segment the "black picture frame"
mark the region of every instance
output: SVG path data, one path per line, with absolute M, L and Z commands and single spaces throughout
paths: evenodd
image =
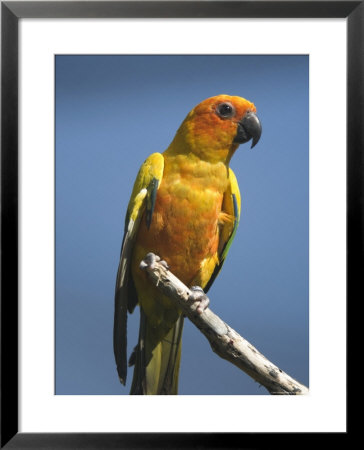
M 45 448 L 60 449 L 83 448 L 92 449 L 115 448 L 256 448 L 261 445 L 261 439 L 272 439 L 272 434 L 240 433 L 22 433 L 18 433 L 18 180 L 18 23 L 21 18 L 238 18 L 347 18 L 347 73 L 348 77 L 347 92 L 347 301 L 363 298 L 362 277 L 364 270 L 363 258 L 364 186 L 363 180 L 364 112 L 364 1 L 254 1 L 129 1 L 55 2 L 39 1 L 1 1 L 1 61 L 2 67 L 1 90 L 1 295 L 1 448 Z M 289 439 L 289 435 L 279 434 L 281 446 Z M 339 433 L 345 437 L 348 433 Z

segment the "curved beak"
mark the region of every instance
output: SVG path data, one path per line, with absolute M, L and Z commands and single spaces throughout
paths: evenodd
M 262 131 L 262 127 L 260 122 L 257 116 L 254 112 L 247 112 L 243 118 L 239 123 L 238 121 L 237 133 L 234 139 L 234 143 L 245 143 L 252 139 L 252 143 L 251 148 L 253 148 L 258 142 L 261 136 Z

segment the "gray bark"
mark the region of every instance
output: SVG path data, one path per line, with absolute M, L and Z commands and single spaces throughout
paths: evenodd
M 308 393 L 308 388 L 291 377 L 271 362 L 254 347 L 208 308 L 201 313 L 197 313 L 198 302 L 191 301 L 191 290 L 169 271 L 162 262 L 156 261 L 150 264 L 151 259 L 147 257 L 141 264 L 141 268 L 146 271 L 152 283 L 174 302 L 190 320 L 204 335 L 208 340 L 213 350 L 217 355 L 238 367 L 269 391 L 272 395 L 300 395 Z

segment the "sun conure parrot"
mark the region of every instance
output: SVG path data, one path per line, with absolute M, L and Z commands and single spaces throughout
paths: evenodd
M 235 175 L 229 167 L 230 161 L 239 144 L 252 140 L 252 148 L 259 141 L 262 129 L 253 103 L 238 96 L 219 95 L 205 100 L 192 109 L 182 123 L 169 147 L 162 153 L 154 153 L 147 158 L 140 169 L 135 182 L 127 210 L 124 235 L 116 283 L 114 327 L 114 351 L 120 382 L 125 385 L 127 370 L 126 330 L 127 312 L 131 313 L 138 303 L 140 308 L 139 340 L 129 360 L 129 366 L 135 365 L 134 374 L 130 394 L 177 394 L 183 322 L 182 312 L 149 281 L 145 272 L 140 269 L 140 263 L 150 251 L 162 258 L 168 265 L 171 271 L 196 294 L 195 300 L 201 303 L 197 310 L 201 313 L 208 303 L 205 295 L 222 267 L 236 230 L 240 214 L 240 193 Z

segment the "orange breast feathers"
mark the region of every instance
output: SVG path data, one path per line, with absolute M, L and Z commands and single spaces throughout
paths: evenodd
M 198 278 L 198 274 L 204 262 L 209 259 L 216 259 L 219 241 L 219 220 L 226 221 L 226 215 L 221 210 L 223 195 L 227 188 L 228 174 L 226 165 L 222 163 L 212 163 L 201 160 L 193 155 L 185 155 L 165 156 L 165 165 L 163 177 L 157 196 L 155 207 L 150 228 L 147 230 L 146 221 L 142 219 L 137 238 L 138 254 L 153 252 L 166 260 L 175 275 L 187 284 Z M 209 264 L 212 272 L 215 264 Z M 204 274 L 208 277 L 212 274 Z

